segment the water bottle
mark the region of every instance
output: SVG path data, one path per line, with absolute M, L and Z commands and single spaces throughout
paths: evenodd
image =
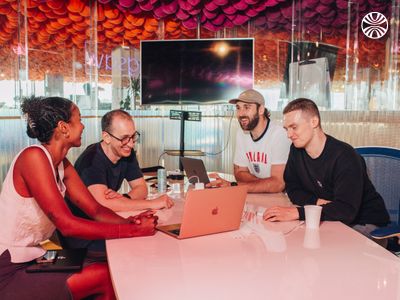
M 167 181 L 166 174 L 166 170 L 164 169 L 158 169 L 157 172 L 157 177 L 158 189 L 158 193 L 165 193 L 166 191 Z

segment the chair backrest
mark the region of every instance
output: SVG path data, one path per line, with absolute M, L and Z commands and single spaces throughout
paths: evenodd
M 389 213 L 391 222 L 394 224 L 399 224 L 400 218 L 400 149 L 384 147 L 373 146 L 369 147 L 359 147 L 355 149 L 359 154 L 363 156 L 367 166 L 367 171 L 370 178 L 376 189 L 384 199 L 386 207 Z

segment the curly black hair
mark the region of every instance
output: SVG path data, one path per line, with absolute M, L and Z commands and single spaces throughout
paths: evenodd
M 54 129 L 56 128 L 59 121 L 69 122 L 71 117 L 71 111 L 73 104 L 73 102 L 67 99 L 60 97 L 40 97 L 33 96 L 22 98 L 21 109 L 27 120 L 27 134 L 29 137 L 38 139 L 41 143 L 48 143 L 53 135 Z

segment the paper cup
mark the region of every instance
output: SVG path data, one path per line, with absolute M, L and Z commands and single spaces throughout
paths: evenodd
M 308 205 L 304 206 L 305 214 L 306 229 L 319 229 L 321 215 L 322 207 L 317 205 Z

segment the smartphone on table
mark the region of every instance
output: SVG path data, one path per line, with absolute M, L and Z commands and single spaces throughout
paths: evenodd
M 57 255 L 57 251 L 55 250 L 48 250 L 43 256 L 36 259 L 36 262 L 39 263 L 53 263 L 56 259 Z

